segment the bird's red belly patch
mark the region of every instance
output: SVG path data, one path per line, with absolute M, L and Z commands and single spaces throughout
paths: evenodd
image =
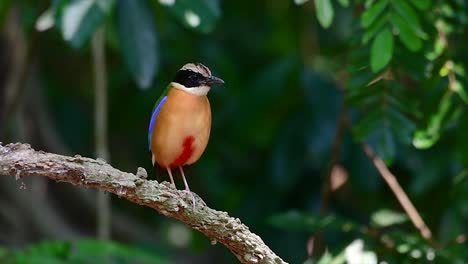
M 193 136 L 187 136 L 184 140 L 182 145 L 183 149 L 181 154 L 170 164 L 171 169 L 172 168 L 184 165 L 190 158 L 194 152 L 195 148 L 194 149 L 193 143 L 195 139 Z

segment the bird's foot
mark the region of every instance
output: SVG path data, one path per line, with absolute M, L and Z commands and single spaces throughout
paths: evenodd
M 193 193 L 188 189 L 186 189 L 182 191 L 186 193 L 190 196 L 191 196 L 192 200 L 192 209 L 196 208 L 195 207 L 195 197 Z

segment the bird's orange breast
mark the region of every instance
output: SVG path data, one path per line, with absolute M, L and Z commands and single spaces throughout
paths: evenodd
M 204 151 L 208 143 L 211 125 L 211 112 L 209 102 L 207 96 L 196 96 L 175 88 L 171 88 L 168 93 L 167 98 L 156 118 L 153 133 L 151 137 L 151 151 L 156 162 L 163 168 L 172 168 L 193 163 L 197 161 Z

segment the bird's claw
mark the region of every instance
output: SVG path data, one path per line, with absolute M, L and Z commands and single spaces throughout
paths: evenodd
M 189 195 L 191 196 L 192 200 L 192 209 L 196 208 L 195 207 L 195 197 L 193 193 L 189 190 L 186 189 L 182 191 L 185 192 Z

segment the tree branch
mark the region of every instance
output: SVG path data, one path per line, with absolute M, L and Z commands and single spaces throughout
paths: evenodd
M 0 142 L 0 176 L 39 176 L 46 177 L 59 182 L 67 182 L 78 186 L 91 187 L 110 192 L 135 203 L 153 208 L 163 215 L 174 218 L 201 232 L 214 242 L 219 242 L 226 246 L 242 263 L 275 263 L 279 264 L 286 263 L 279 257 L 264 243 L 260 237 L 250 231 L 239 219 L 231 217 L 225 212 L 217 211 L 206 206 L 203 200 L 195 195 L 196 202 L 194 207 L 192 203 L 191 196 L 186 192 L 173 189 L 168 182 L 159 183 L 153 180 L 146 180 L 147 175 L 145 169 L 139 168 L 136 174 L 126 173 L 114 168 L 101 159 L 96 160 L 79 156 L 69 157 L 40 151 L 36 151 L 26 144 L 10 144 L 3 146 Z
M 405 192 L 398 182 L 396 178 L 388 168 L 383 160 L 375 154 L 372 148 L 368 144 L 364 143 L 363 145 L 363 149 L 367 156 L 371 159 L 375 166 L 390 188 L 409 217 L 413 224 L 420 232 L 422 237 L 429 241 L 433 240 L 432 239 L 432 233 Z

